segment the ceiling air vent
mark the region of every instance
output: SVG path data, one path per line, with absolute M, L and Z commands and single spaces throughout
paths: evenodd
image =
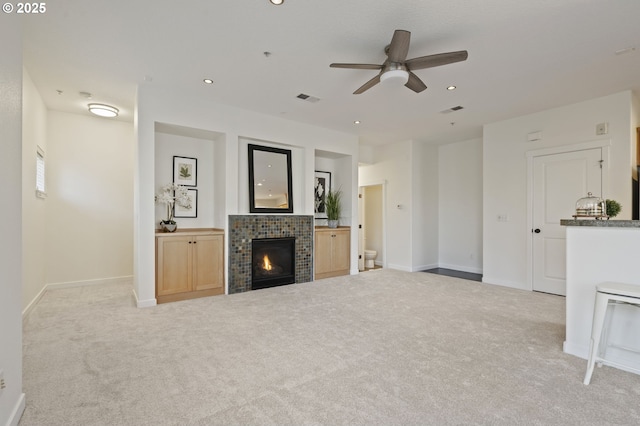
M 453 112 L 458 111 L 464 108 L 465 107 L 460 106 L 457 106 L 441 111 L 441 113 L 445 114 Z
M 313 103 L 315 103 L 319 101 L 320 99 L 306 94 L 300 93 L 302 94 L 297 95 L 297 98 L 303 100 Z

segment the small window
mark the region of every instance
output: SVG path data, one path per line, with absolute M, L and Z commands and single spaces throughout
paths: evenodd
M 40 198 L 46 198 L 45 185 L 45 166 L 44 151 L 38 145 L 37 149 L 36 162 L 36 196 Z

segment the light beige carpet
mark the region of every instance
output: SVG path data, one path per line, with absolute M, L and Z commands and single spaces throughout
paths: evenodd
M 573 425 L 640 424 L 640 376 L 605 367 L 595 371 L 591 386 L 581 384 L 587 361 L 563 353 L 565 298 L 504 288 L 431 274 L 379 270 L 338 278 L 139 309 L 134 308 L 129 284 L 63 289 L 47 292 L 24 324 L 24 388 L 28 403 L 20 425 L 348 425 L 405 424 L 445 425 L 477 424 L 508 425 Z

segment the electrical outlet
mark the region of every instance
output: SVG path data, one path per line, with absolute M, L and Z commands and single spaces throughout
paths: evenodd
M 500 222 L 508 222 L 508 215 L 506 214 L 498 214 L 497 217 L 497 221 Z
M 0 392 L 1 394 L 2 390 L 6 388 L 5 380 L 4 378 L 4 374 L 3 370 L 0 370 Z

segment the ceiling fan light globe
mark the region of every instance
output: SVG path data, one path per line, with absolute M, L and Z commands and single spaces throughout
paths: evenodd
M 380 82 L 388 85 L 390 84 L 395 85 L 405 85 L 409 78 L 409 72 L 405 70 L 399 69 L 390 70 L 383 73 L 380 77 Z

